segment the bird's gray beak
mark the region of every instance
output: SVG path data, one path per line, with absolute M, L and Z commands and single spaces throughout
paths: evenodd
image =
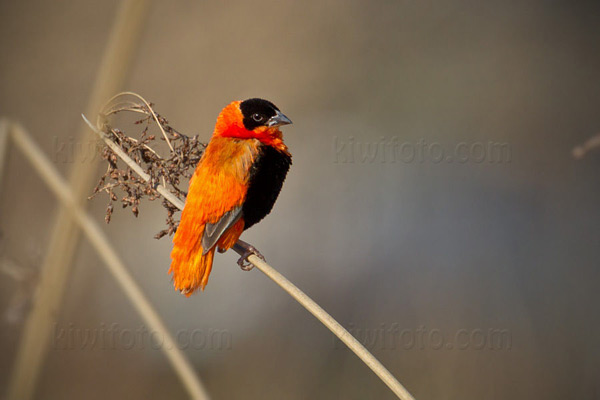
M 274 127 L 283 125 L 292 124 L 292 121 L 282 113 L 278 111 L 277 110 L 276 115 L 273 116 L 268 120 L 266 125 L 269 127 Z

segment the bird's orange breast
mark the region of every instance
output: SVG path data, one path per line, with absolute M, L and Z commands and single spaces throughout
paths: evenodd
M 214 137 L 209 144 L 191 180 L 185 208 L 182 214 L 182 222 L 193 215 L 193 219 L 203 223 L 214 223 L 226 212 L 243 203 L 248 187 L 249 171 L 258 153 L 259 141 Z

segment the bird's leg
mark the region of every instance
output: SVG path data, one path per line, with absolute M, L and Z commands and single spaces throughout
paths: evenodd
M 253 246 L 248 243 L 239 239 L 233 247 L 234 251 L 241 255 L 241 256 L 237 262 L 241 269 L 245 271 L 249 271 L 254 268 L 254 265 L 250 263 L 247 259 L 250 255 L 254 255 L 261 259 L 265 262 L 265 257 Z

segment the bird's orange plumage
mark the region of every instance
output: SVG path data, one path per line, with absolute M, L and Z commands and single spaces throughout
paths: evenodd
M 215 248 L 226 250 L 234 246 L 244 229 L 244 219 L 240 218 L 220 236 L 215 246 L 209 249 L 202 249 L 202 238 L 206 224 L 215 224 L 229 211 L 243 204 L 247 194 L 251 168 L 259 154 L 260 144 L 271 146 L 289 155 L 281 137 L 281 133 L 277 127 L 259 127 L 253 130 L 248 130 L 244 127 L 242 114 L 240 110 L 240 102 L 236 101 L 228 105 L 219 115 L 213 135 L 190 181 L 189 189 L 180 223 L 173 240 L 174 246 L 171 254 L 172 262 L 169 271 L 172 275 L 176 289 L 189 296 L 198 288 L 205 289 L 211 271 Z

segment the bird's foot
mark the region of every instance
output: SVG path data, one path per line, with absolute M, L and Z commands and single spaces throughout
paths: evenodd
M 235 251 L 242 255 L 237 262 L 241 269 L 245 271 L 249 271 L 253 269 L 254 265 L 247 260 L 250 255 L 254 255 L 261 259 L 265 262 L 265 257 L 253 246 L 243 241 L 239 240 L 235 245 Z

